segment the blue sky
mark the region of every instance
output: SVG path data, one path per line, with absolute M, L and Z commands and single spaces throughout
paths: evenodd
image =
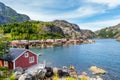
M 0 2 L 4 2 L 3 3 L 17 11 L 19 13 L 25 14 L 29 16 L 32 20 L 46 21 L 50 21 L 58 19 L 61 20 L 66 20 L 72 23 L 78 24 L 79 25 L 81 29 L 89 29 L 94 31 L 105 27 L 116 25 L 119 23 L 120 23 L 120 0 L 0 0 Z

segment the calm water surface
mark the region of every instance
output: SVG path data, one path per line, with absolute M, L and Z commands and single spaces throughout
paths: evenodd
M 52 66 L 52 67 L 56 66 L 58 67 L 74 65 L 78 72 L 80 73 L 84 71 L 88 72 L 89 75 L 93 76 L 89 70 L 88 68 L 91 66 L 95 65 L 106 70 L 107 72 L 108 73 L 103 76 L 104 80 L 120 80 L 120 42 L 118 42 L 114 39 L 95 39 L 96 42 L 93 44 L 85 44 L 77 45 L 73 45 L 66 47 L 59 47 L 43 49 L 37 49 L 35 48 L 30 50 L 32 50 L 38 54 L 40 54 L 43 56 L 39 56 L 39 62 L 47 61 L 47 66 Z

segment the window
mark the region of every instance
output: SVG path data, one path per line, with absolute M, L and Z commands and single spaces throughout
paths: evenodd
M 29 57 L 29 53 L 27 52 L 24 54 L 25 58 Z
M 29 59 L 29 63 L 33 63 L 34 61 L 34 57 L 30 57 Z
M 4 61 L 4 66 L 7 67 L 8 67 L 8 61 Z

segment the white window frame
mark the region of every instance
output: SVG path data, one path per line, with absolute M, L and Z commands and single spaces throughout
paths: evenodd
M 25 58 L 29 57 L 29 53 L 27 51 L 24 55 Z
M 7 67 L 8 67 L 8 61 L 4 61 L 4 66 Z
M 30 57 L 29 58 L 29 63 L 34 63 L 35 61 L 35 60 L 34 56 Z

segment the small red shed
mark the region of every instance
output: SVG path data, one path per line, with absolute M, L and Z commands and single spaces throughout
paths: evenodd
M 10 60 L 4 59 L 1 58 L 0 61 L 0 66 L 3 67 L 1 66 L 8 67 L 10 68 L 8 69 L 13 69 L 13 64 Z
M 7 67 L 11 69 L 15 69 L 16 67 L 20 67 L 24 69 L 25 69 L 32 66 L 37 64 L 38 62 L 38 55 L 31 51 L 27 49 L 15 48 L 11 48 L 10 51 L 9 56 L 9 60 L 7 60 L 4 58 L 5 59 L 0 59 L 0 66 L 2 66 Z

